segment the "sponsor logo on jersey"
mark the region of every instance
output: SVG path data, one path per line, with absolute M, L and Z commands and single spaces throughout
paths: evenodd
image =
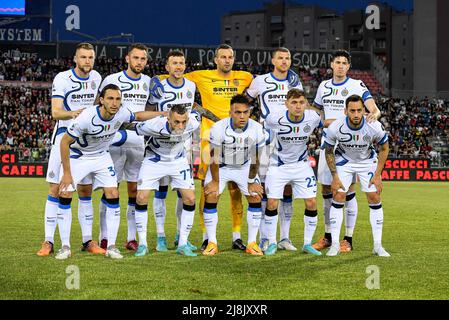
M 143 90 L 146 91 L 148 90 L 148 86 L 145 82 L 143 85 Z
M 369 143 L 371 141 L 371 137 L 369 135 L 365 135 L 363 138 L 363 141 L 367 143 Z
M 349 91 L 345 88 L 344 88 L 341 93 L 342 96 L 344 97 L 348 95 L 349 93 Z
M 96 89 L 96 85 L 95 81 L 92 81 L 91 84 L 91 89 L 94 90 Z
M 193 95 L 191 91 L 189 90 L 188 89 L 186 96 L 187 94 L 187 98 L 190 99 L 194 96 Z
M 234 86 L 239 86 L 239 80 L 235 79 L 233 81 Z

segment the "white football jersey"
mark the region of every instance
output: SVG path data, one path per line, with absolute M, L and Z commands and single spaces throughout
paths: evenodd
M 277 79 L 271 72 L 266 74 L 257 76 L 252 82 L 250 86 L 246 91 L 249 96 L 254 99 L 258 98 L 259 104 L 261 111 L 261 120 L 265 119 L 267 115 L 278 110 L 284 111 L 286 108 L 285 104 L 287 93 L 293 87 L 290 87 L 287 79 Z M 303 90 L 301 82 L 295 88 Z
M 107 84 L 115 84 L 120 88 L 122 97 L 122 106 L 128 109 L 133 113 L 143 111 L 145 111 L 145 107 L 150 95 L 149 90 L 149 86 L 151 78 L 148 76 L 143 74 L 138 78 L 132 78 L 127 75 L 126 71 L 120 71 L 120 72 L 109 75 L 102 82 L 98 91 L 99 93 Z
M 149 103 L 152 104 L 157 104 L 158 110 L 164 112 L 170 110 L 171 106 L 180 104 L 184 105 L 190 112 L 192 109 L 195 97 L 195 93 L 196 87 L 195 83 L 185 78 L 182 86 L 175 86 L 170 83 L 168 78 L 160 81 L 164 88 L 164 92 L 163 97 L 159 99 L 154 97 L 155 96 L 150 96 Z
M 377 157 L 374 147 L 375 143 L 381 145 L 388 142 L 388 135 L 384 130 L 379 120 L 369 124 L 363 116 L 361 128 L 356 129 L 352 128 L 349 124 L 348 118 L 346 116 L 345 118 L 334 121 L 328 128 L 327 134 L 325 138 L 325 144 L 333 146 L 337 145 L 335 152 L 336 165 L 343 165 L 349 162 L 354 163 L 359 163 L 365 161 L 371 161 Z
M 151 78 L 147 75 L 141 74 L 139 78 L 133 78 L 128 75 L 125 70 L 107 76 L 100 85 L 99 92 L 108 84 L 115 84 L 121 89 L 122 105 L 134 113 L 137 112 L 144 111 L 150 95 L 149 90 L 149 86 Z M 119 141 L 115 141 L 114 146 L 120 146 L 124 148 L 135 147 L 139 147 L 143 149 L 144 143 L 143 137 L 139 137 L 134 131 L 126 130 L 126 139 L 119 139 Z
M 280 166 L 284 164 L 295 163 L 303 160 L 308 157 L 308 151 L 307 144 L 309 140 L 309 136 L 313 133 L 314 129 L 322 126 L 320 115 L 315 111 L 306 109 L 302 120 L 298 122 L 291 121 L 288 116 L 288 111 L 279 112 L 268 115 L 268 116 L 265 122 L 265 127 L 273 132 L 275 143 L 274 153 L 270 156 L 270 166 Z
M 234 129 L 232 122 L 232 118 L 228 117 L 217 122 L 211 127 L 209 140 L 212 146 L 220 149 L 220 167 L 224 166 L 239 167 L 247 163 L 251 160 L 251 155 L 255 148 L 260 148 L 265 145 L 268 135 L 261 124 L 249 118 L 247 125 L 244 129 Z
M 122 106 L 112 119 L 106 120 L 101 117 L 99 105 L 94 108 L 89 108 L 83 111 L 77 118 L 73 120 L 67 131 L 67 133 L 76 140 L 70 145 L 70 157 L 76 159 L 82 157 L 99 157 L 108 151 L 113 138 L 123 123 L 129 123 L 134 121 L 135 119 L 134 113 Z
M 332 79 L 326 80 L 321 82 L 317 90 L 316 96 L 314 100 L 314 104 L 323 109 L 324 113 L 325 119 L 335 119 L 344 118 L 345 103 L 347 98 L 352 95 L 358 95 L 362 98 L 364 102 L 372 97 L 368 89 L 361 80 L 357 80 L 347 77 L 346 80 L 339 84 L 335 84 Z
M 96 95 L 101 82 L 101 76 L 97 71 L 92 70 L 87 78 L 81 78 L 76 74 L 74 68 L 58 73 L 53 80 L 52 89 L 52 98 L 59 98 L 63 99 L 64 107 L 66 111 L 75 111 L 84 108 L 94 106 Z M 58 120 L 54 128 L 52 140 L 53 144 L 57 135 L 66 131 L 72 120 Z
M 186 157 L 185 142 L 192 137 L 192 133 L 199 128 L 200 122 L 199 115 L 195 112 L 190 112 L 186 128 L 182 134 L 174 134 L 170 129 L 167 117 L 160 116 L 137 124 L 136 129 L 137 135 L 150 136 L 146 144 L 145 153 L 146 160 L 157 162 L 161 161 L 165 162 L 169 162 L 177 159 Z

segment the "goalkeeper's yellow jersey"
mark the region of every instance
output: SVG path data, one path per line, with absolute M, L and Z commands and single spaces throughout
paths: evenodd
M 249 72 L 243 71 L 231 71 L 228 76 L 224 77 L 219 75 L 217 70 L 198 70 L 185 74 L 184 76 L 195 83 L 200 94 L 201 95 L 202 107 L 210 111 L 221 119 L 229 117 L 230 105 L 230 101 L 233 96 L 237 94 L 241 94 L 251 84 L 253 77 Z

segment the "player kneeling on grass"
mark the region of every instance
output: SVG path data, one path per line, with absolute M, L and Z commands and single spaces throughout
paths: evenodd
M 70 244 L 71 214 L 71 205 L 72 195 L 76 185 L 87 176 L 91 176 L 95 183 L 96 187 L 102 187 L 106 198 L 107 205 L 106 218 L 108 241 L 108 245 L 105 255 L 115 259 L 124 258 L 115 246 L 120 220 L 120 211 L 116 172 L 108 150 L 115 134 L 123 123 L 129 123 L 135 120 L 145 120 L 160 114 L 162 112 L 140 112 L 135 114 L 125 108 L 121 108 L 121 92 L 118 86 L 110 84 L 104 87 L 100 94 L 100 102 L 98 106 L 86 109 L 72 122 L 62 139 L 60 148 L 63 173 L 60 183 L 59 194 L 58 224 L 63 248 L 56 255 L 56 259 L 66 259 L 71 256 Z
M 139 257 L 148 254 L 147 235 L 148 211 L 148 201 L 151 190 L 158 190 L 161 179 L 166 177 L 170 179 L 172 189 L 177 189 L 181 194 L 183 205 L 181 216 L 180 234 L 177 251 L 178 254 L 189 256 L 196 256 L 188 242 L 188 237 L 193 224 L 195 208 L 195 194 L 192 168 L 186 156 L 185 141 L 191 139 L 193 132 L 199 128 L 200 120 L 198 114 L 194 111 L 189 113 L 185 104 L 176 104 L 171 107 L 167 117 L 159 117 L 136 125 L 132 128 L 140 135 L 149 136 L 146 147 L 146 154 L 140 170 L 138 179 L 135 217 L 137 230 L 139 238 L 139 247 L 134 255 Z
M 313 110 L 306 110 L 307 102 L 304 91 L 293 88 L 287 92 L 286 109 L 269 114 L 265 121 L 265 127 L 273 132 L 275 143 L 274 153 L 270 157 L 270 161 L 265 182 L 265 189 L 268 199 L 265 214 L 264 226 L 269 242 L 268 248 L 264 251 L 265 255 L 273 255 L 277 252 L 276 234 L 278 215 L 278 209 L 279 200 L 283 198 L 284 187 L 288 184 L 292 186 L 294 198 L 303 198 L 305 203 L 304 222 L 304 239 L 303 252 L 321 255 L 321 253 L 312 247 L 311 242 L 316 229 L 317 221 L 317 211 L 316 196 L 317 188 L 315 175 L 309 163 L 307 143 L 314 129 L 321 126 L 321 116 Z
M 381 175 L 389 152 L 388 135 L 379 121 L 368 123 L 364 114 L 364 108 L 363 99 L 357 95 L 352 95 L 346 99 L 345 113 L 346 117 L 341 119 L 325 122 L 325 126 L 329 125 L 325 141 L 325 152 L 326 160 L 333 178 L 331 187 L 333 194 L 333 199 L 330 211 L 330 222 L 332 239 L 339 239 L 343 216 L 343 209 L 346 193 L 356 174 L 361 182 L 361 190 L 366 193 L 370 209 L 370 221 L 372 229 L 374 244 L 373 254 L 378 256 L 389 257 L 390 255 L 381 245 L 383 221 L 383 211 L 381 201 L 382 184 Z M 340 248 L 338 241 L 333 241 L 327 255 L 332 256 L 338 255 Z M 379 145 L 380 151 L 378 157 L 374 149 L 375 144 Z
M 249 101 L 245 96 L 238 94 L 231 99 L 230 117 L 220 120 L 213 125 L 210 132 L 211 156 L 212 161 L 205 179 L 205 194 L 204 221 L 209 242 L 202 255 L 215 255 L 218 251 L 216 232 L 218 220 L 217 205 L 220 196 L 228 182 L 234 182 L 246 197 L 249 203 L 247 215 L 248 231 L 248 244 L 245 252 L 255 255 L 264 255 L 256 242 L 256 238 L 261 219 L 261 201 L 263 193 L 263 189 L 257 176 L 259 166 L 258 149 L 266 144 L 267 137 L 261 124 L 253 120 L 249 119 L 250 113 Z

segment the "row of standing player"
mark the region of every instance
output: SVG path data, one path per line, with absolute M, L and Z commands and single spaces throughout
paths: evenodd
M 52 108 L 54 117 L 61 120 L 73 118 L 77 116 L 80 111 L 75 111 L 76 107 L 68 107 L 73 111 L 64 110 L 63 108 L 58 108 L 58 104 L 61 107 L 63 102 L 66 107 L 72 104 L 70 94 L 75 95 L 74 101 L 80 97 L 93 98 L 95 93 L 82 95 L 74 93 L 84 90 L 92 89 L 93 92 L 98 87 L 101 80 L 94 71 L 91 72 L 93 64 L 93 57 L 86 62 L 86 55 L 78 54 L 85 51 L 80 47 L 77 51 L 75 58 L 78 66 L 73 70 L 65 72 L 70 74 L 69 85 L 73 86 L 74 83 L 79 83 L 79 88 L 75 86 L 76 90 L 66 90 L 59 97 L 54 85 L 53 91 Z M 115 81 L 121 85 L 121 89 L 123 93 L 123 103 L 128 98 L 131 106 L 138 104 L 132 99 L 139 99 L 142 104 L 146 98 L 143 94 L 127 93 L 125 91 L 131 91 L 139 88 L 145 92 L 149 89 L 150 83 L 145 81 L 145 76 L 140 74 L 146 63 L 146 52 L 145 48 L 132 47 L 126 58 L 128 63 L 128 70 L 108 77 L 105 80 L 111 77 L 116 77 Z M 264 79 L 265 83 L 268 87 L 266 91 L 259 94 L 260 104 L 269 110 L 270 107 L 273 107 L 273 103 L 279 105 L 279 100 L 285 99 L 285 91 L 289 86 L 286 81 L 286 76 L 290 74 L 290 53 L 285 49 L 274 51 L 273 59 L 273 63 L 275 67 L 274 71 L 270 74 L 257 77 L 256 80 Z M 219 81 L 224 78 L 224 84 L 228 86 L 233 85 L 237 88 L 232 93 L 242 91 L 249 85 L 248 76 L 243 72 L 239 72 L 231 71 L 234 60 L 232 48 L 224 46 L 217 48 L 215 61 L 217 64 L 216 76 L 220 79 L 214 81 Z M 79 215 L 83 233 L 83 248 L 94 253 L 99 253 L 98 247 L 92 239 L 91 232 L 89 233 L 89 224 L 91 231 L 92 218 L 92 214 L 88 213 L 93 211 L 89 209 L 89 201 L 91 209 L 90 195 L 91 191 L 88 186 L 82 185 L 77 189 L 80 195 L 79 206 Z M 57 194 L 57 179 L 51 186 L 50 193 L 46 207 L 46 241 L 40 251 L 40 255 L 47 255 L 53 248 L 53 241 L 52 232 L 56 226 L 55 219 L 54 210 L 58 203 Z M 164 85 L 167 89 L 168 86 L 175 89 L 184 87 L 186 83 L 189 84 L 189 81 L 183 79 L 182 75 L 185 68 L 182 57 L 181 61 L 175 57 L 172 62 L 176 65 L 167 64 L 167 69 L 172 68 L 169 78 Z M 135 250 L 135 229 L 133 221 L 135 197 L 132 197 L 133 193 L 136 194 L 135 182 L 128 182 L 129 200 L 129 204 L 127 212 L 128 222 L 128 240 L 127 247 Z M 349 57 L 347 57 L 346 64 L 338 62 L 340 56 L 336 55 L 333 62 L 334 65 L 338 64 L 343 65 L 343 70 L 339 70 L 333 66 L 334 72 L 334 80 L 339 81 L 338 76 L 344 80 L 336 84 L 345 83 L 353 79 L 346 79 L 345 73 L 342 78 L 342 72 L 346 73 L 349 68 Z M 211 74 L 203 74 L 197 72 L 190 74 L 192 79 L 199 85 L 199 90 L 203 98 L 208 93 L 203 91 L 210 89 L 200 80 L 206 80 L 203 78 L 211 78 Z M 158 248 L 164 250 L 166 247 L 166 242 L 163 235 L 163 228 L 159 227 L 164 223 L 157 223 L 158 227 L 158 234 L 162 234 L 158 238 Z M 121 153 L 125 152 L 133 152 L 136 148 L 117 148 L 111 147 L 111 154 L 114 154 L 113 149 Z M 173 101 L 182 96 L 183 92 L 174 93 L 167 90 L 171 95 L 168 102 Z M 238 234 L 236 240 L 235 238 L 233 245 L 240 249 L 244 247 Z M 195 91 L 194 87 L 184 92 L 184 97 L 191 98 Z M 162 204 L 165 191 L 163 190 L 156 194 L 156 199 L 160 199 Z M 124 141 L 132 143 L 133 139 L 120 139 L 115 143 L 117 147 Z M 373 110 L 373 106 L 368 103 L 370 101 L 369 97 L 362 95 L 368 102 L 364 102 L 370 110 Z M 106 230 L 104 222 L 102 225 L 102 234 L 101 238 L 105 239 Z M 63 125 L 59 126 L 54 133 L 59 133 L 64 132 Z M 281 232 L 286 229 L 285 226 L 289 221 L 289 219 L 284 219 L 285 223 L 283 228 L 281 218 Z M 209 113 L 205 116 L 212 121 L 217 120 L 214 116 Z M 56 173 L 49 169 L 49 178 L 55 177 Z M 156 223 L 164 218 L 164 215 L 156 216 Z M 378 111 L 374 104 L 374 111 L 371 115 L 377 116 Z M 233 213 L 233 217 L 237 216 L 235 206 L 234 204 Z M 211 107 L 215 101 L 211 101 L 206 107 Z M 202 137 L 208 132 L 202 128 Z M 342 96 L 348 89 L 342 88 Z M 134 157 L 129 157 L 125 163 L 128 163 Z M 234 232 L 232 236 L 236 237 L 239 232 Z M 326 102 L 323 102 L 324 109 L 326 112 Z M 330 89 L 325 84 L 323 90 Z M 89 105 L 84 100 L 81 105 Z M 331 89 L 331 93 L 337 94 L 338 90 L 335 92 Z M 203 242 L 203 249 L 207 243 L 207 241 Z M 235 222 L 233 227 L 240 227 Z M 277 89 L 282 94 L 276 94 Z M 229 97 L 218 97 L 221 99 L 225 99 Z M 125 180 L 130 181 L 131 179 L 125 177 Z M 121 137 L 125 136 L 124 131 L 121 135 Z M 117 160 L 113 163 L 118 166 Z M 129 176 L 133 173 L 124 173 Z M 102 209 L 103 216 L 106 210 Z M 87 80 L 84 84 L 79 82 Z M 227 110 L 222 110 L 225 115 Z M 210 108 L 217 113 L 216 109 Z M 168 107 L 171 104 L 166 102 Z M 290 77 L 288 83 L 291 84 Z M 331 94 L 324 92 L 328 96 Z M 233 201 L 237 197 L 232 197 Z M 330 238 L 326 234 L 326 239 Z M 107 202 L 103 199 L 102 203 Z M 107 219 L 101 219 L 102 222 Z M 94 51 L 92 50 L 85 49 L 89 51 Z M 56 139 L 59 136 L 55 135 Z M 234 194 L 231 191 L 231 196 Z M 55 85 L 57 83 L 55 78 Z M 321 104 L 315 103 L 319 106 Z M 208 139 L 201 139 L 203 141 Z M 251 94 L 249 89 L 248 93 Z M 54 166 L 50 166 L 52 169 Z M 156 212 L 159 210 L 153 210 Z

